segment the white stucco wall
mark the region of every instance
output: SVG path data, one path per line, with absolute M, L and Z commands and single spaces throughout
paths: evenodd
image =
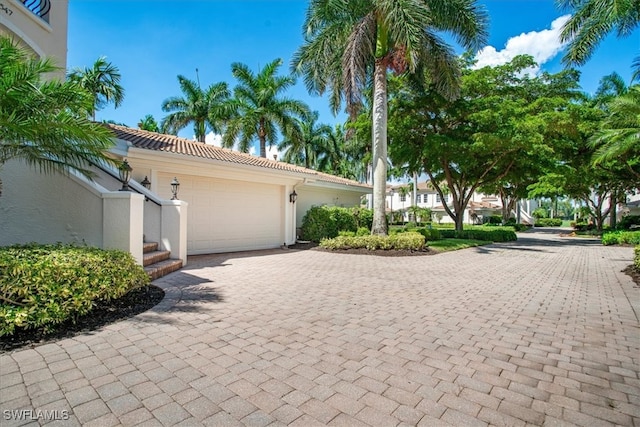
M 65 78 L 67 53 L 68 7 L 68 0 L 51 0 L 51 7 L 47 22 L 37 16 L 29 10 L 18 0 L 2 0 L 3 5 L 9 12 L 0 9 L 0 34 L 7 34 L 20 41 L 23 45 L 28 47 L 36 54 L 41 57 L 50 57 L 54 59 L 55 64 L 62 69 L 54 75 L 59 78 Z
M 102 230 L 103 216 L 102 200 L 99 194 L 80 178 L 68 177 L 58 174 L 42 174 L 21 161 L 8 161 L 0 170 L 0 178 L 3 182 L 3 192 L 0 198 L 0 245 L 31 242 L 48 243 L 62 242 L 67 243 L 85 243 L 89 245 L 101 247 L 103 242 Z
M 296 227 L 300 227 L 304 216 L 309 209 L 313 206 L 323 206 L 321 205 L 348 207 L 360 206 L 361 195 L 365 193 L 363 190 L 362 193 L 342 190 L 329 187 L 322 187 L 307 185 L 299 185 L 295 189 L 298 196 L 296 204 Z

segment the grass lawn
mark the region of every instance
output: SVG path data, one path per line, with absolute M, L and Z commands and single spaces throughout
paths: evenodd
M 429 241 L 428 244 L 429 248 L 439 252 L 451 251 L 490 244 L 493 242 L 467 239 L 441 239 L 443 240 Z

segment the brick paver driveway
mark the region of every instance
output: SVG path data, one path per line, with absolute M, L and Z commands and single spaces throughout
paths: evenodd
M 167 298 L 154 310 L 90 334 L 0 356 L 2 425 L 46 423 L 48 418 L 66 418 L 61 425 L 349 425 L 613 425 L 640 426 L 640 334 L 637 314 L 640 291 L 620 270 L 631 263 L 632 248 L 603 247 L 594 241 L 556 237 L 557 230 L 520 235 L 520 241 L 438 255 L 394 258 L 288 250 L 192 257 L 188 268 L 157 281 L 167 292 Z

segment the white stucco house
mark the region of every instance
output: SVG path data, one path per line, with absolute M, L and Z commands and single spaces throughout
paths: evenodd
M 95 167 L 96 176 L 92 182 L 78 175 L 44 175 L 20 161 L 9 161 L 0 170 L 4 191 L 0 199 L 0 245 L 31 242 L 77 242 L 100 247 L 128 250 L 143 264 L 149 256 L 144 254 L 144 242 L 157 242 L 159 251 L 169 252 L 170 258 L 185 262 L 190 255 L 275 248 L 295 243 L 304 213 L 313 205 L 358 206 L 363 195 L 372 192 L 368 185 L 293 165 L 217 147 L 174 136 L 106 124 L 114 133 L 113 157 L 126 159 L 131 167 L 130 191 L 119 191 L 123 187 L 116 170 L 105 166 Z M 175 179 L 180 183 L 175 198 L 171 183 Z M 141 184 L 148 181 L 148 189 Z
M 0 196 L 0 246 L 31 242 L 49 243 L 70 242 L 129 251 L 141 264 L 165 273 L 186 264 L 188 255 L 273 248 L 294 243 L 305 212 L 313 205 L 359 206 L 361 196 L 372 191 L 369 186 L 296 166 L 211 146 L 181 138 L 117 126 L 109 126 L 114 134 L 114 146 L 110 155 L 121 160 L 126 159 L 131 167 L 129 191 L 120 191 L 123 186 L 118 171 L 105 165 L 95 165 L 95 179 L 89 180 L 75 173 L 46 175 L 18 160 L 11 160 L 0 166 L 0 178 L 4 186 Z M 65 78 L 67 40 L 68 0 L 3 0 L 0 16 L 0 34 L 8 35 L 25 47 L 36 57 L 52 57 L 61 70 L 47 78 Z M 175 178 L 179 183 L 177 198 L 173 194 L 171 184 Z

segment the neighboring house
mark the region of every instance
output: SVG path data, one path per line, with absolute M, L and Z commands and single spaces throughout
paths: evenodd
M 433 221 L 445 223 L 454 223 L 445 210 L 443 204 L 447 204 L 453 211 L 451 195 L 445 194 L 443 200 L 430 182 L 418 182 L 415 206 L 431 209 Z M 493 215 L 502 215 L 502 205 L 498 196 L 481 194 L 475 191 L 468 204 L 464 214 L 464 224 L 471 224 L 483 223 L 486 218 Z M 387 185 L 386 207 L 388 212 L 393 212 L 403 211 L 405 221 L 409 220 L 408 208 L 412 206 L 413 191 L 408 192 L 405 196 L 399 189 L 410 186 L 408 184 Z M 520 222 L 533 224 L 533 219 L 530 214 L 537 206 L 536 201 L 524 200 L 519 203 Z M 512 212 L 513 216 L 517 218 L 518 212 Z
M 30 50 L 39 58 L 48 57 L 53 58 L 60 70 L 55 77 L 64 78 L 66 72 L 68 0 L 2 0 L 0 11 L 0 34 L 8 34 Z

